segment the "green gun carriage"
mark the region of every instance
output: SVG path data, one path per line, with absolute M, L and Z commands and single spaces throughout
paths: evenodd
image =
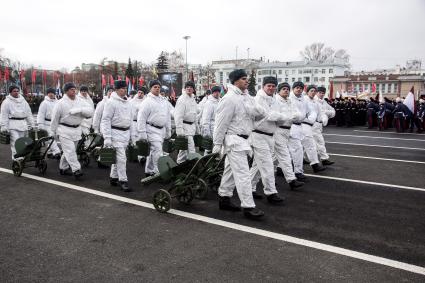
M 36 132 L 32 135 L 34 139 L 28 137 L 24 137 L 17 139 L 15 143 L 16 153 L 13 158 L 15 158 L 12 163 L 12 170 L 14 175 L 18 177 L 22 175 L 24 168 L 33 167 L 37 168 L 40 173 L 44 175 L 47 169 L 46 155 L 52 144 L 55 138 L 47 136 L 42 133 L 43 137 L 39 138 L 36 130 Z
M 189 204 L 194 198 L 205 199 L 209 188 L 213 189 L 219 186 L 224 166 L 224 157 L 220 158 L 218 154 L 210 154 L 203 157 L 197 153 L 190 153 L 186 161 L 178 165 L 171 157 L 167 156 L 159 157 L 158 164 L 159 173 L 153 176 L 148 177 L 141 180 L 142 184 L 146 185 L 155 182 L 167 183 L 166 189 L 160 189 L 154 193 L 153 200 L 154 207 L 160 212 L 167 212 L 171 207 L 171 199 L 176 198 L 180 203 Z
M 83 134 L 77 145 L 76 150 L 78 159 L 82 164 L 85 167 L 89 166 L 90 162 L 90 155 L 93 155 L 96 160 L 98 156 L 98 153 L 97 148 L 102 148 L 103 146 L 103 138 L 101 135 L 94 133 L 90 133 L 88 134 Z M 90 141 L 87 143 L 86 145 L 86 141 Z

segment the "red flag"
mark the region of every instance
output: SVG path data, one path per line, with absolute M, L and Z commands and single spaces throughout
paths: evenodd
M 135 83 L 135 78 L 133 76 L 132 80 L 132 84 L 134 87 Z
M 332 99 L 333 99 L 333 82 L 330 83 L 329 98 Z
M 374 93 L 376 92 L 376 84 L 374 83 L 372 84 L 372 88 L 371 92 Z
M 118 80 L 121 80 L 121 76 L 118 76 Z
M 130 80 L 126 75 L 126 84 L 128 85 Z
M 304 90 L 302 91 L 307 92 L 307 85 L 304 85 Z
M 47 72 L 48 71 L 44 70 L 42 75 L 43 77 L 43 82 L 46 83 L 47 77 Z
M 34 84 L 36 80 L 36 71 L 35 68 L 32 72 L 31 81 L 32 84 Z
M 103 74 L 101 75 L 102 79 L 102 87 L 106 86 L 106 82 L 105 75 Z
M 5 81 L 8 81 L 9 79 L 9 70 L 6 66 L 5 71 L 4 77 Z
M 0 68 L 0 82 L 2 78 L 2 73 Z
M 140 76 L 139 81 L 139 85 L 142 86 L 143 86 L 144 82 L 144 77 L 142 76 Z
M 112 86 L 114 84 L 114 80 L 112 75 L 110 75 L 109 78 L 109 84 Z

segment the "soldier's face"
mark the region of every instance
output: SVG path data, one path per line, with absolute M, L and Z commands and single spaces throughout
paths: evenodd
M 304 89 L 300 86 L 298 86 L 293 89 L 294 94 L 298 96 L 301 95 L 301 94 L 303 90 Z
M 111 90 L 108 90 L 107 95 L 109 98 L 110 96 L 114 90 L 113 89 L 109 89 Z
M 325 95 L 325 93 L 320 91 L 318 93 L 317 91 L 317 95 L 320 99 L 324 99 L 323 98 Z
M 245 91 L 247 89 L 248 85 L 248 79 L 246 76 L 241 78 L 236 81 L 235 81 L 234 85 L 240 89 L 240 90 Z
M 88 94 L 88 92 L 86 91 L 80 91 L 80 92 L 83 96 L 87 96 Z
M 47 94 L 50 99 L 53 99 L 55 97 L 55 93 L 51 93 L 51 92 Z
M 72 88 L 70 89 L 66 92 L 67 96 L 71 99 L 75 99 L 76 92 L 76 88 Z
M 313 88 L 309 90 L 307 94 L 311 99 L 314 98 L 315 94 L 316 96 L 316 89 Z
M 271 83 L 268 83 L 263 86 L 263 89 L 268 96 L 272 96 L 276 91 L 276 85 Z
M 158 96 L 160 92 L 160 87 L 159 85 L 155 85 L 151 88 L 150 92 L 155 95 Z
M 13 97 L 17 98 L 19 95 L 19 90 L 17 89 L 13 89 L 11 93 L 10 93 Z
M 185 92 L 189 95 L 192 95 L 194 93 L 194 89 L 190 86 L 189 86 L 185 88 Z
M 140 99 L 144 97 L 144 92 L 142 91 L 138 91 L 137 93 L 137 97 L 140 98 Z
M 120 97 L 124 97 L 127 93 L 127 89 L 126 87 L 124 88 L 120 88 L 116 90 L 117 93 Z
M 212 96 L 217 99 L 218 98 L 220 97 L 220 92 L 218 91 L 216 91 L 212 93 Z
M 289 89 L 288 87 L 284 87 L 280 90 L 279 94 L 280 96 L 286 99 L 288 97 L 289 93 Z

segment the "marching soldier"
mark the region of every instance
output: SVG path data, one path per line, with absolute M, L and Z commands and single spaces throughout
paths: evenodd
M 212 94 L 205 97 L 201 102 L 205 100 L 207 101 L 203 104 L 202 115 L 200 120 L 201 132 L 203 137 L 213 138 L 215 119 L 216 110 L 220 99 L 220 87 L 214 86 L 211 90 Z M 210 151 L 205 150 L 205 156 Z
M 10 133 L 10 143 L 12 155 L 12 159 L 16 159 L 14 157 L 16 153 L 15 143 L 18 138 L 25 137 L 28 135 L 28 130 L 31 130 L 34 124 L 30 106 L 23 96 L 19 92 L 19 87 L 15 85 L 9 86 L 9 94 L 6 98 L 1 105 L 1 122 L 0 120 L 1 131 Z
M 289 145 L 290 131 L 293 120 L 298 121 L 302 119 L 301 114 L 291 103 L 291 102 L 288 98 L 290 89 L 290 85 L 285 82 L 278 85 L 278 95 L 276 95 L 276 100 L 280 108 L 280 113 L 288 113 L 289 119 L 282 121 L 277 122 L 278 127 L 276 131 L 274 136 L 275 144 L 275 157 L 278 163 L 278 165 L 281 169 L 285 178 L 285 179 L 290 186 L 291 190 L 296 190 L 300 187 L 304 185 L 304 183 L 297 180 L 293 169 L 291 156 L 289 150 Z
M 176 128 L 176 132 L 177 136 L 185 136 L 188 140 L 188 150 L 180 150 L 177 159 L 177 163 L 179 164 L 183 162 L 187 159 L 187 154 L 195 152 L 195 146 L 193 138 L 196 132 L 197 105 L 194 94 L 195 84 L 191 81 L 185 82 L 185 90 L 183 94 L 178 98 L 175 108 L 174 113 L 174 117 Z
M 277 79 L 274 77 L 268 76 L 270 77 L 264 77 L 262 87 L 258 92 L 254 99 L 257 104 L 266 110 L 267 115 L 263 118 L 254 122 L 254 128 L 250 136 L 250 140 L 254 157 L 252 166 L 250 170 L 252 188 L 254 198 L 263 198 L 256 191 L 257 184 L 261 177 L 264 189 L 264 193 L 267 197 L 268 202 L 275 204 L 283 203 L 284 198 L 279 195 L 276 190 L 274 169 L 273 160 L 273 156 L 275 144 L 274 136 L 277 126 L 276 122 L 286 121 L 292 118 L 288 112 L 284 113 L 280 113 L 280 106 L 274 96 L 277 85 Z
M 160 96 L 161 83 L 158 80 L 154 80 L 149 83 L 150 91 L 140 106 L 137 119 L 138 138 L 149 141 L 150 143 L 150 153 L 146 160 L 145 171 L 145 176 L 151 176 L 159 172 L 158 169 L 158 159 L 163 154 L 162 147 L 164 139 L 169 139 L 171 136 L 171 118 L 170 103 Z
M 264 216 L 264 212 L 255 207 L 252 192 L 250 178 L 248 161 L 247 156 L 251 154 L 251 147 L 248 140 L 253 128 L 253 123 L 255 118 L 261 118 L 265 116 L 265 110 L 258 106 L 247 92 L 248 80 L 246 71 L 242 69 L 232 71 L 229 75 L 230 83 L 228 92 L 220 101 L 217 108 L 213 138 L 214 147 L 212 153 L 221 153 L 222 149 L 226 155 L 223 174 L 218 192 L 219 198 L 219 208 L 223 210 L 239 211 L 240 207 L 232 203 L 231 200 L 235 186 L 239 197 L 241 201 L 241 206 L 246 217 L 257 219 Z
M 119 185 L 124 192 L 128 192 L 132 191 L 130 187 L 129 189 L 126 171 L 126 164 L 127 160 L 126 155 L 126 149 L 129 143 L 135 143 L 136 139 L 135 130 L 133 122 L 133 109 L 126 95 L 127 93 L 127 86 L 125 81 L 119 80 L 114 82 L 116 92 L 112 93 L 110 98 L 107 102 L 104 109 L 102 117 L 100 130 L 104 138 L 104 147 L 113 147 L 116 152 L 116 164 L 112 164 L 110 174 L 110 183 L 113 187 Z
M 40 105 L 39 110 L 37 116 L 37 124 L 40 129 L 47 131 L 49 136 L 53 136 L 50 127 L 52 116 L 52 112 L 54 107 L 58 101 L 56 98 L 56 92 L 54 88 L 47 88 L 47 94 L 43 101 Z M 50 148 L 48 152 L 48 157 L 58 159 L 60 159 L 61 152 L 58 146 L 56 141 L 53 141 Z
M 322 164 L 325 165 L 331 165 L 335 163 L 333 161 L 329 160 L 329 156 L 326 151 L 325 142 L 322 134 L 323 130 L 323 127 L 327 126 L 329 120 L 335 116 L 335 110 L 323 99 L 326 92 L 326 87 L 318 87 L 317 89 L 318 91 L 316 96 L 315 101 L 318 105 L 320 109 L 320 113 L 321 117 L 315 122 L 312 129 L 313 131 L 313 138 L 314 138 L 318 154 Z
M 83 85 L 83 86 L 80 87 L 80 92 L 78 93 L 78 97 L 82 99 L 81 100 L 86 102 L 87 106 L 88 107 L 92 109 L 94 113 L 94 104 L 89 94 L 89 92 L 88 87 Z M 85 118 L 81 124 L 81 129 L 83 134 L 86 135 L 90 133 L 90 129 L 92 124 L 93 118 L 91 117 L 89 118 Z
M 66 83 L 64 86 L 64 91 L 65 95 L 58 102 L 53 109 L 51 125 L 51 130 L 53 135 L 58 137 L 59 141 L 60 141 L 63 153 L 60 160 L 59 167 L 61 175 L 73 175 L 77 178 L 82 177 L 81 166 L 77 158 L 76 149 L 77 144 L 81 137 L 82 133 L 81 124 L 83 120 L 92 117 L 93 113 L 93 108 L 89 107 L 87 103 L 80 98 L 76 96 L 76 86 L 72 83 Z
M 140 106 L 144 99 L 147 92 L 147 89 L 143 86 L 138 88 L 137 92 L 134 96 L 130 101 L 130 105 L 132 106 L 132 114 L 133 112 L 132 122 L 135 129 L 137 129 L 137 119 L 138 113 Z M 144 156 L 138 156 L 139 163 L 146 159 L 145 158 Z M 135 141 L 139 140 L 138 139 L 137 137 Z M 136 135 L 138 134 L 136 130 Z
M 110 97 L 113 92 L 114 92 L 114 88 L 112 86 L 108 86 L 106 90 L 106 96 L 105 94 L 103 98 L 97 105 L 94 114 L 93 118 L 93 122 L 92 126 L 95 134 L 100 134 L 100 125 L 103 113 L 104 107 L 107 101 Z

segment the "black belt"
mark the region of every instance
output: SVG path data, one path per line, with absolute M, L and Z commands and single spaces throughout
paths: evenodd
M 315 121 L 318 123 L 322 123 L 322 121 Z
M 314 125 L 307 122 L 302 122 L 302 124 L 306 124 L 310 126 L 312 126 Z
M 24 120 L 27 118 L 19 118 L 15 117 L 11 117 L 8 119 L 15 120 Z
M 130 129 L 130 127 L 124 128 L 123 127 L 111 126 L 112 129 L 123 131 L 126 131 Z
M 183 123 L 186 124 L 192 125 L 194 122 L 190 122 L 186 121 L 183 120 Z
M 136 120 L 134 120 L 132 121 L 137 122 L 137 118 Z
M 269 136 L 273 136 L 273 133 L 269 133 L 258 130 L 253 130 L 253 132 L 260 134 L 266 135 Z
M 295 125 L 301 125 L 301 123 L 300 123 L 296 122 L 298 123 L 294 122 L 292 123 Z
M 289 129 L 292 127 L 288 126 L 279 126 L 279 128 L 285 129 Z
M 64 123 L 61 123 L 59 124 L 67 127 L 76 128 L 80 126 L 81 125 L 72 125 Z
M 164 127 L 157 126 L 153 124 L 149 123 L 146 123 L 149 125 L 158 129 L 162 129 Z
M 49 119 L 45 118 L 45 121 L 51 121 L 51 119 Z
M 245 139 L 248 139 L 250 137 L 248 135 L 238 134 L 236 135 Z

